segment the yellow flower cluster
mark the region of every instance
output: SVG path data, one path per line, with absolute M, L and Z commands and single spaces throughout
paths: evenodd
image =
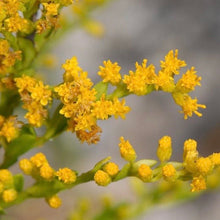
M 47 116 L 48 113 L 46 108 L 44 107 L 53 99 L 51 98 L 52 94 L 52 93 L 48 85 L 44 85 L 42 81 L 37 81 L 35 78 L 23 75 L 22 77 L 16 78 L 15 79 L 16 84 L 17 88 L 22 100 L 24 103 L 23 108 L 28 110 L 28 112 L 25 116 L 25 118 L 27 118 L 29 123 L 34 126 L 39 127 L 42 125 L 43 121 Z
M 195 140 L 189 139 L 184 142 L 184 149 L 183 160 L 184 158 L 183 164 L 186 171 L 190 173 L 193 177 L 193 180 L 191 185 L 192 187 L 192 191 L 199 191 L 205 189 L 206 189 L 206 179 L 208 175 L 212 173 L 212 172 L 216 167 L 220 165 L 219 160 L 220 162 L 220 153 L 215 153 L 207 157 L 199 157 L 199 154 L 197 150 L 197 144 Z
M 103 62 L 104 66 L 105 67 L 100 66 L 100 71 L 98 72 L 98 76 L 99 75 L 103 78 L 103 82 L 109 82 L 113 85 L 117 85 L 120 82 L 121 78 L 120 72 L 119 72 L 121 68 L 122 67 L 118 66 L 118 64 L 117 62 L 113 63 L 109 60 Z
M 76 132 L 77 137 L 83 142 L 85 141 L 90 144 L 91 143 L 96 143 L 99 139 L 99 135 L 98 133 L 102 131 L 97 125 L 97 120 L 101 119 L 102 120 L 108 119 L 111 115 L 114 115 L 116 119 L 119 115 L 121 118 L 125 118 L 125 114 L 129 112 L 130 108 L 125 105 L 125 100 L 120 101 L 116 98 L 113 99 L 113 101 L 106 99 L 105 94 L 99 99 L 101 100 L 96 100 L 96 90 L 92 88 L 93 84 L 89 78 L 87 78 L 87 72 L 83 71 L 78 65 L 76 57 L 71 58 L 73 59 L 67 60 L 63 67 L 65 70 L 64 77 L 64 82 L 58 86 L 53 90 L 58 94 L 63 105 L 62 109 L 60 110 L 60 114 L 64 115 L 64 117 L 68 118 L 68 127 L 72 132 Z
M 113 178 L 118 174 L 119 170 L 119 168 L 117 164 L 112 162 L 107 162 L 109 163 L 104 164 L 104 166 L 99 170 L 95 173 L 94 177 L 94 181 L 95 181 L 97 185 L 103 186 L 107 186 L 110 182 L 111 184 L 112 178 Z
M 120 137 L 120 141 L 119 145 L 121 157 L 125 159 L 126 160 L 131 162 L 135 160 L 137 156 L 135 151 L 132 146 L 127 139 L 127 141 L 124 140 L 124 137 Z
M 76 173 L 70 169 L 68 168 L 63 168 L 56 171 L 50 166 L 47 160 L 47 159 L 43 153 L 37 153 L 37 154 L 33 156 L 29 159 L 23 159 L 19 161 L 19 165 L 21 170 L 27 175 L 30 175 L 37 180 L 53 181 L 56 177 L 60 181 L 66 184 L 70 184 L 75 182 L 77 178 Z
M 26 32 L 29 27 L 30 24 L 28 20 L 22 17 L 20 12 L 23 12 L 25 9 L 24 5 L 24 1 L 16 0 L 2 0 L 4 1 L 0 1 L 0 32 L 3 31 L 15 32 L 15 33 L 19 32 L 17 31 Z
M 150 64 L 147 68 L 147 61 L 145 58 L 140 66 L 137 62 L 135 71 L 130 71 L 129 75 L 125 75 L 122 81 L 126 84 L 128 91 L 137 95 L 144 95 L 152 90 L 152 85 L 155 90 L 160 90 L 171 93 L 174 100 L 182 109 L 182 113 L 184 113 L 184 119 L 191 117 L 193 113 L 194 113 L 200 117 L 202 114 L 198 112 L 198 108 L 205 108 L 206 106 L 197 103 L 197 98 L 193 99 L 187 94 L 194 90 L 195 86 L 200 85 L 201 77 L 197 77 L 194 67 L 186 71 L 179 80 L 175 84 L 174 77 L 175 75 L 179 74 L 180 68 L 186 66 L 185 61 L 178 59 L 178 50 L 173 51 L 172 49 L 165 57 L 165 61 L 161 61 L 161 69 L 156 75 L 154 65 Z
M 7 40 L 0 39 L 0 76 L 5 75 L 10 72 L 11 67 L 15 64 L 16 60 L 20 60 L 21 58 L 21 51 L 16 51 L 14 52 L 10 51 L 10 45 Z
M 17 190 L 16 192 L 14 184 L 14 180 L 13 176 L 9 170 L 5 169 L 0 169 L 0 199 L 4 200 L 3 201 L 3 202 L 8 203 L 13 202 L 17 197 Z
M 9 142 L 15 138 L 17 137 L 19 130 L 19 124 L 15 116 L 11 116 L 8 118 L 3 117 L 5 116 L 0 115 L 0 137 L 2 137 L 6 138 L 7 142 Z

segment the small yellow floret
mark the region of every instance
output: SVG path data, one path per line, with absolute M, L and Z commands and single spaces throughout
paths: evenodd
M 183 164 L 185 169 L 191 173 L 197 173 L 197 167 L 196 163 L 198 158 L 198 151 L 188 151 L 186 155 L 184 160 L 184 164 Z
M 211 160 L 214 166 L 219 166 L 220 164 L 220 153 L 214 153 L 208 157 L 211 159 Z
M 186 66 L 186 65 L 185 61 L 181 60 L 178 59 L 178 51 L 176 48 L 175 53 L 175 55 L 173 50 L 170 50 L 166 56 L 165 57 L 165 61 L 161 61 L 160 63 L 161 63 L 160 65 L 163 71 L 168 73 L 170 75 L 175 74 L 179 74 L 179 69 L 182 67 Z
M 27 175 L 30 175 L 33 169 L 33 164 L 29 161 L 31 160 L 26 159 L 22 159 L 21 161 L 20 159 L 19 165 L 20 169 Z
M 169 160 L 172 154 L 172 141 L 170 136 L 166 136 L 162 137 L 159 141 L 159 145 L 157 151 L 157 155 L 160 161 L 163 162 Z
M 114 85 L 115 85 L 120 82 L 121 78 L 120 72 L 119 72 L 121 68 L 118 64 L 117 62 L 113 63 L 109 60 L 103 62 L 104 66 L 105 67 L 99 66 L 100 70 L 98 73 L 98 75 L 99 75 L 103 78 L 103 82 L 109 82 Z
M 46 199 L 47 202 L 51 208 L 59 208 L 61 206 L 62 202 L 60 198 L 56 195 L 54 195 Z
M 151 180 L 152 176 L 152 170 L 149 166 L 145 164 L 141 164 L 138 169 L 138 175 L 142 181 L 147 182 Z
M 121 136 L 119 145 L 121 157 L 125 159 L 126 160 L 131 162 L 135 160 L 137 156 L 135 151 L 132 146 L 127 139 L 127 141 L 125 141 L 123 136 L 122 138 Z
M 60 5 L 60 4 L 51 3 L 47 4 L 49 3 L 43 3 L 44 8 L 45 6 L 46 11 L 46 15 L 49 16 L 54 16 L 58 14 L 58 9 Z
M 13 176 L 11 172 L 9 170 L 5 169 L 1 169 L 0 172 L 0 181 L 5 185 L 11 185 L 13 182 Z
M 112 162 L 109 162 L 103 166 L 103 170 L 111 176 L 111 177 L 116 175 L 119 171 L 119 169 L 118 165 Z
M 184 119 L 188 119 L 187 118 L 192 116 L 193 112 L 194 113 L 199 117 L 203 116 L 202 115 L 202 113 L 198 112 L 198 108 L 202 108 L 205 109 L 206 107 L 206 106 L 202 104 L 198 104 L 197 102 L 198 102 L 197 98 L 193 99 L 187 94 L 178 92 L 173 92 L 172 95 L 176 104 L 180 105 L 182 109 L 181 113 L 184 113 Z
M 40 152 L 41 153 L 38 153 L 30 158 L 30 160 L 33 164 L 34 165 L 39 168 L 40 167 L 44 164 L 48 162 L 44 154 Z
M 70 184 L 75 182 L 77 178 L 76 173 L 72 170 L 68 168 L 61 168 L 63 169 L 58 169 L 60 170 L 56 172 L 56 176 L 57 176 L 59 180 L 67 184 Z
M 3 191 L 2 198 L 4 202 L 9 203 L 13 201 L 17 198 L 17 191 L 14 189 L 8 189 Z
M 184 74 L 183 74 L 181 79 L 177 82 L 175 90 L 183 93 L 188 93 L 194 90 L 197 85 L 201 86 L 200 81 L 201 81 L 201 77 L 198 77 L 196 74 L 195 68 L 193 66 L 190 70 L 186 70 L 188 71 Z
M 43 164 L 40 168 L 40 176 L 44 179 L 49 181 L 50 180 L 54 177 L 55 172 L 54 171 L 48 163 Z
M 165 165 L 162 169 L 162 175 L 163 175 L 165 179 L 170 179 L 170 178 L 175 176 L 176 174 L 176 170 L 172 164 L 169 164 Z
M 136 70 L 135 72 L 131 71 L 129 71 L 129 75 L 125 75 L 123 81 L 127 86 L 127 89 L 130 90 L 128 91 L 137 95 L 144 95 L 147 93 L 148 89 L 148 87 L 146 86 L 153 84 L 156 77 L 155 71 L 155 67 L 152 64 L 147 67 L 146 68 L 147 63 L 147 59 L 144 59 L 142 63 L 142 65 L 140 65 L 136 62 L 135 67 L 136 65 Z
M 102 186 L 106 186 L 111 182 L 111 178 L 107 172 L 100 170 L 99 170 L 95 173 L 94 178 L 94 179 L 97 184 L 98 185 Z
M 192 139 L 189 139 L 185 141 L 184 144 L 184 145 L 183 160 L 185 160 L 185 158 L 188 152 L 191 151 L 195 151 L 196 153 L 197 149 L 197 142 L 196 141 Z
M 197 192 L 203 190 L 207 189 L 206 188 L 206 182 L 204 177 L 202 176 L 198 176 L 200 177 L 194 177 L 192 182 L 191 185 L 192 189 L 190 190 L 193 192 Z
M 198 172 L 203 175 L 206 175 L 212 170 L 213 166 L 212 162 L 209 157 L 203 158 L 205 157 L 200 157 L 197 161 L 196 165 L 197 165 Z

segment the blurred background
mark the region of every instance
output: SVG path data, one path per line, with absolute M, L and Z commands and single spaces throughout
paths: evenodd
M 94 17 L 103 24 L 105 31 L 103 36 L 98 38 L 90 35 L 84 30 L 76 30 L 67 34 L 54 48 L 53 53 L 57 56 L 59 64 L 57 70 L 51 70 L 47 80 L 53 85 L 58 84 L 62 81 L 63 71 L 60 66 L 67 59 L 77 55 L 79 64 L 89 75 L 95 83 L 99 80 L 97 73 L 103 61 L 109 59 L 113 62 L 117 62 L 122 67 L 121 74 L 128 74 L 128 70 L 134 70 L 136 60 L 140 63 L 146 57 L 149 63 L 155 64 L 158 71 L 160 62 L 170 49 L 179 49 L 179 57 L 187 62 L 188 68 L 195 65 L 198 75 L 202 77 L 202 87 L 198 87 L 191 97 L 198 97 L 199 103 L 207 105 L 207 109 L 201 111 L 204 117 L 200 118 L 195 115 L 187 120 L 183 120 L 183 115 L 178 112 L 180 108 L 174 103 L 170 95 L 162 92 L 156 92 L 145 97 L 129 96 L 126 100 L 132 110 L 127 116 L 126 120 L 118 119 L 112 119 L 99 123 L 103 130 L 100 143 L 95 145 L 80 144 L 74 133 L 66 133 L 52 141 L 40 149 L 35 149 L 24 156 L 31 156 L 36 152 L 43 151 L 54 168 L 68 166 L 80 172 L 88 170 L 98 161 L 107 156 L 112 156 L 112 160 L 121 166 L 125 163 L 119 156 L 118 143 L 121 135 L 130 140 L 136 151 L 139 159 L 148 158 L 156 159 L 156 151 L 158 140 L 165 135 L 171 136 L 173 140 L 173 153 L 172 160 L 181 160 L 183 143 L 187 139 L 192 138 L 197 140 L 199 152 L 204 156 L 214 152 L 219 152 L 220 146 L 220 86 L 220 74 L 219 70 L 220 58 L 220 0 L 197 0 L 191 1 L 155 0 L 151 1 L 143 0 L 116 0 L 95 11 Z M 10 208 L 4 220 L 17 220 L 30 219 L 34 220 L 45 219 L 50 220 L 54 219 L 58 220 L 66 219 L 73 210 L 78 198 L 87 197 L 91 198 L 95 203 L 102 194 L 112 194 L 113 200 L 118 201 L 128 201 L 134 196 L 130 190 L 130 184 L 128 178 L 104 188 L 96 186 L 94 182 L 88 183 L 65 192 L 59 194 L 63 200 L 63 206 L 57 210 L 52 210 L 42 199 L 36 200 L 30 200 L 16 207 Z M 148 219 L 154 220 L 161 219 L 185 219 L 202 220 L 208 219 L 219 220 L 220 191 L 204 195 L 190 202 L 177 205 L 156 207 L 137 219 L 143 220 Z M 17 170 L 16 166 L 12 169 Z

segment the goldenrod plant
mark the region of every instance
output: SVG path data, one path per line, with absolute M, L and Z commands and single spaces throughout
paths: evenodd
M 91 33 L 100 36 L 103 31 L 102 26 L 92 18 L 91 12 L 106 3 L 106 0 L 0 0 L 0 88 L 1 92 L 0 107 L 0 143 L 4 153 L 0 167 L 0 204 L 1 214 L 7 213 L 7 208 L 19 204 L 28 199 L 35 198 L 44 198 L 51 208 L 59 208 L 62 204 L 61 200 L 58 195 L 60 191 L 68 190 L 81 184 L 91 181 L 102 187 L 125 178 L 133 177 L 151 185 L 152 189 L 146 192 L 140 184 L 136 189 L 141 201 L 134 204 L 127 203 L 116 205 L 112 204 L 109 199 L 105 199 L 103 211 L 95 216 L 94 219 L 125 219 L 134 217 L 150 206 L 160 203 L 167 195 L 174 202 L 182 197 L 190 198 L 198 194 L 197 192 L 220 186 L 220 153 L 217 152 L 205 157 L 199 154 L 196 141 L 192 139 L 186 140 L 183 144 L 183 161 L 171 161 L 172 149 L 172 140 L 170 136 L 161 137 L 158 143 L 157 154 L 158 160 L 145 159 L 139 160 L 134 147 L 125 136 L 119 139 L 119 152 L 126 165 L 120 168 L 109 156 L 98 162 L 94 162 L 94 167 L 82 173 L 77 172 L 77 167 L 62 167 L 57 170 L 52 167 L 44 154 L 39 152 L 29 158 L 24 158 L 24 154 L 54 138 L 64 132 L 69 131 L 83 143 L 94 144 L 99 142 L 102 130 L 99 124 L 101 120 L 107 120 L 112 117 L 125 119 L 131 108 L 126 105 L 126 97 L 131 95 L 144 96 L 160 91 L 171 94 L 169 95 L 180 108 L 184 119 L 194 115 L 202 117 L 201 111 L 207 107 L 198 103 L 197 98 L 192 98 L 189 93 L 194 90 L 196 86 L 201 86 L 201 77 L 197 75 L 194 67 L 188 68 L 184 73 L 181 68 L 187 65 L 185 61 L 180 58 L 177 49 L 168 51 L 158 70 L 145 59 L 141 63 L 135 62 L 135 69 L 125 73 L 119 64 L 110 60 L 105 60 L 97 73 L 100 77 L 100 81 L 94 85 L 88 73 L 80 67 L 75 56 L 71 57 L 62 65 L 63 71 L 63 81 L 54 86 L 45 83 L 36 72 L 40 64 L 53 65 L 52 57 L 42 63 L 42 60 L 54 41 L 73 28 L 83 28 Z M 89 208 L 87 202 L 82 201 L 69 219 L 84 219 Z M 24 188 L 24 179 L 27 175 L 32 177 L 34 181 L 33 185 Z M 14 174 L 10 171 L 10 167 L 17 162 L 22 173 Z M 64 8 L 69 9 L 68 17 L 61 13 Z M 41 127 L 45 128 L 43 135 L 35 131 Z M 109 87 L 114 88 L 110 93 Z M 175 79 L 176 75 L 180 75 L 178 79 Z M 21 114 L 16 116 L 15 111 Z M 85 219 L 89 219 L 88 215 Z

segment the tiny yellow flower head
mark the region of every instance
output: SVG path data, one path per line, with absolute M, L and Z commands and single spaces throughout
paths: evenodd
M 172 154 L 172 142 L 171 137 L 167 136 L 162 137 L 159 141 L 159 145 L 157 151 L 157 155 L 160 161 L 163 162 L 169 160 Z
M 48 198 L 46 198 L 47 203 L 48 203 L 51 208 L 55 208 L 55 209 L 60 207 L 62 203 L 61 199 L 56 195 L 54 195 Z
M 219 166 L 220 164 L 220 153 L 214 153 L 208 157 L 211 159 L 211 160 L 214 166 Z
M 174 180 L 174 179 L 176 175 L 176 170 L 172 164 L 169 164 L 165 165 L 162 169 L 162 174 L 165 180 Z
M 60 181 L 64 182 L 66 184 L 70 184 L 75 182 L 77 178 L 76 173 L 72 170 L 68 168 L 61 168 L 63 169 L 58 169 L 60 170 L 56 172 L 56 175 Z
M 135 151 L 132 146 L 127 139 L 127 141 L 125 141 L 123 136 L 122 138 L 121 136 L 119 145 L 121 157 L 125 159 L 126 160 L 131 162 L 135 160 L 137 156 Z
M 0 136 L 4 136 L 8 142 L 12 141 L 13 139 L 17 137 L 18 133 L 18 123 L 15 117 L 13 116 L 11 116 L 7 119 L 6 119 L 4 123 L 3 124 L 3 125 L 0 130 Z
M 72 57 L 71 59 L 67 59 L 65 63 L 61 66 L 64 68 L 65 72 L 63 77 L 65 82 L 69 82 L 74 80 L 77 76 L 78 78 L 79 73 L 82 72 L 82 68 L 80 66 L 79 68 L 78 62 L 76 57 Z
M 8 190 L 4 190 L 2 194 L 2 198 L 5 203 L 9 203 L 14 201 L 17 197 L 17 191 L 14 189 L 6 189 Z
M 198 158 L 198 151 L 188 151 L 186 155 L 184 160 L 184 164 L 183 164 L 186 170 L 190 172 L 191 173 L 197 173 L 197 167 L 196 163 Z
M 120 116 L 123 119 L 125 119 L 126 116 L 125 115 L 130 111 L 130 107 L 129 106 L 125 106 L 125 99 L 122 99 L 121 103 L 118 98 L 114 98 L 113 103 L 113 114 L 116 119 Z
M 113 113 L 113 106 L 112 101 L 107 100 L 105 99 L 105 95 L 103 94 L 100 100 L 95 102 L 94 102 L 93 106 L 92 113 L 97 119 L 99 119 L 103 120 L 108 119 L 109 115 L 112 115 Z
M 44 154 L 40 152 L 41 153 L 38 153 L 30 158 L 30 160 L 34 166 L 38 167 L 38 168 L 42 166 L 43 164 L 48 163 L 48 162 Z
M 61 4 L 49 3 L 43 3 L 43 5 L 46 11 L 46 15 L 49 16 L 54 16 L 58 14 L 58 9 L 60 5 Z
M 107 186 L 111 181 L 111 178 L 107 172 L 100 170 L 99 170 L 95 173 L 94 178 L 94 179 L 97 185 L 103 186 Z
M 76 131 L 77 138 L 78 137 L 82 143 L 85 142 L 87 142 L 89 144 L 97 144 L 95 143 L 99 142 L 100 138 L 100 134 L 102 131 L 102 130 L 99 126 L 95 125 L 91 127 L 91 131 L 87 132 L 89 131 L 86 131 L 82 130 Z
M 211 159 L 209 157 L 203 158 L 205 157 L 200 157 L 197 161 L 196 163 L 198 171 L 201 175 L 206 175 L 212 170 L 213 166 Z
M 131 71 L 129 71 L 129 75 L 125 75 L 123 81 L 127 86 L 127 89 L 130 90 L 128 91 L 137 95 L 145 95 L 147 92 L 147 86 L 153 84 L 155 80 L 156 75 L 155 72 L 155 68 L 152 64 L 147 67 L 146 68 L 147 61 L 145 58 L 142 63 L 142 65 L 138 65 L 140 64 L 136 63 L 136 70 L 135 72 Z
M 187 154 L 189 151 L 193 151 L 196 152 L 197 150 L 197 142 L 196 141 L 192 139 L 189 139 L 185 141 L 184 144 L 184 146 L 183 159 L 184 161 Z
M 199 117 L 203 116 L 202 115 L 202 113 L 198 112 L 198 108 L 201 108 L 205 109 L 206 107 L 206 106 L 202 104 L 198 104 L 197 101 L 198 101 L 197 98 L 193 99 L 187 94 L 183 93 L 175 92 L 176 93 L 172 93 L 172 95 L 176 104 L 180 105 L 182 109 L 181 113 L 184 113 L 184 119 L 188 119 L 187 118 L 192 116 L 193 112 L 194 113 Z
M 54 171 L 48 163 L 44 163 L 40 168 L 40 176 L 44 179 L 49 181 L 53 179 L 51 178 L 53 178 L 55 173 Z
M 202 176 L 198 176 L 200 177 L 194 177 L 192 182 L 191 185 L 192 189 L 190 190 L 193 192 L 198 192 L 202 190 L 205 190 L 206 188 L 206 182 L 204 177 Z
M 172 76 L 172 74 L 179 74 L 179 69 L 182 67 L 186 66 L 186 65 L 185 61 L 181 60 L 178 59 L 178 50 L 175 50 L 175 55 L 173 49 L 172 51 L 171 49 L 165 57 L 165 61 L 161 61 L 161 65 L 160 65 L 163 71 L 167 72 L 168 74 Z
M 103 62 L 104 66 L 103 68 L 103 66 L 99 66 L 100 70 L 98 73 L 98 75 L 99 75 L 103 78 L 103 82 L 109 82 L 113 85 L 117 85 L 120 82 L 121 78 L 120 72 L 119 72 L 121 68 L 118 64 L 117 62 L 113 63 L 109 60 Z
M 103 171 L 104 171 L 110 175 L 112 177 L 116 175 L 119 171 L 119 169 L 118 165 L 112 162 L 110 162 L 106 163 L 103 167 Z
M 158 75 L 155 80 L 155 87 L 158 91 L 159 88 L 164 91 L 167 92 L 172 92 L 174 90 L 175 86 L 174 82 L 174 78 L 168 74 L 169 73 L 163 71 L 159 71 Z
M 193 66 L 190 70 L 186 70 L 188 71 L 184 74 L 183 75 L 181 79 L 177 82 L 175 90 L 183 93 L 188 93 L 194 90 L 197 85 L 201 86 L 200 81 L 201 81 L 201 77 L 199 77 L 195 74 L 196 72 L 194 67 Z
M 138 175 L 142 181 L 147 182 L 151 180 L 152 176 L 152 170 L 149 166 L 145 164 L 141 164 L 138 169 Z
M 19 165 L 20 169 L 27 175 L 31 175 L 33 168 L 33 164 L 29 161 L 31 160 L 26 159 L 22 159 L 21 161 L 20 159 Z
M 5 185 L 9 185 L 13 184 L 13 176 L 11 172 L 9 170 L 5 169 L 1 169 L 0 172 L 0 181 Z

